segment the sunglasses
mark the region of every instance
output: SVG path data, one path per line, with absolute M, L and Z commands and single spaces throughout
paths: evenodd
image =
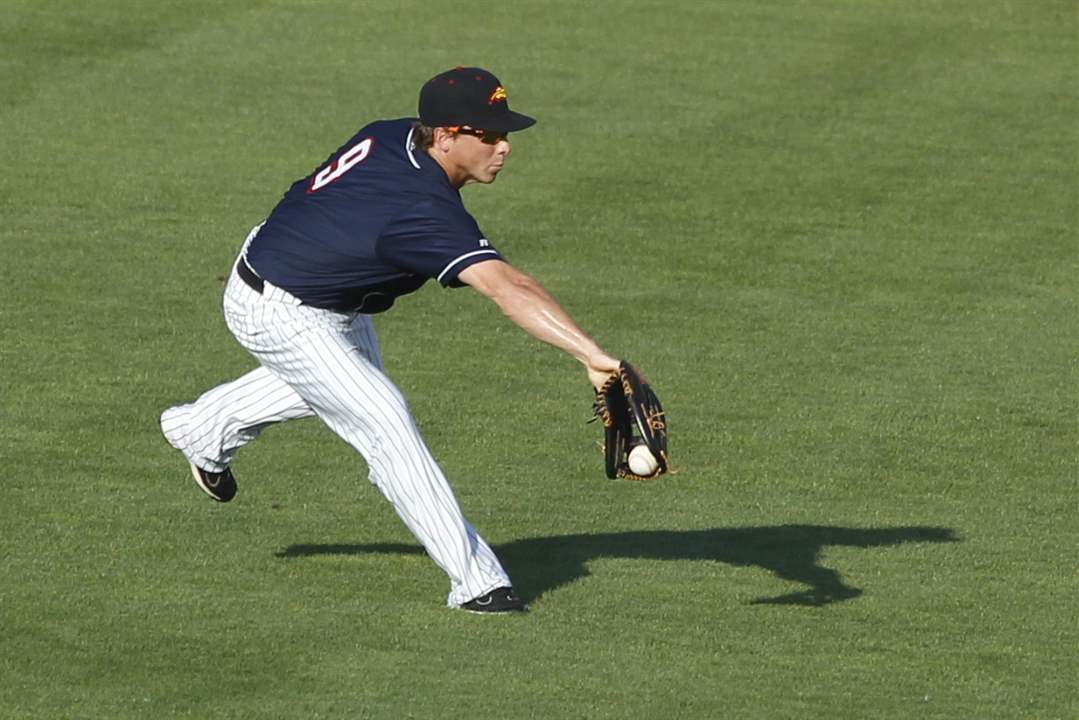
M 451 132 L 471 135 L 476 137 L 485 144 L 494 145 L 501 141 L 506 140 L 508 136 L 508 132 L 504 131 L 496 131 L 479 129 L 466 126 L 452 126 L 445 128 Z

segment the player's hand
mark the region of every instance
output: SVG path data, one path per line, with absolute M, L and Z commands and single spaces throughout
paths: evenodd
M 620 361 L 605 354 L 601 354 L 588 358 L 586 366 L 590 382 L 597 391 L 604 385 L 609 378 L 619 370 Z

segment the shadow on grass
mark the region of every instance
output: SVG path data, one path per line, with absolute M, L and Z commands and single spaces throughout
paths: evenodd
M 770 571 L 780 578 L 809 586 L 804 590 L 781 596 L 755 599 L 752 604 L 821 606 L 854 598 L 862 594 L 862 590 L 846 584 L 838 572 L 819 564 L 821 548 L 832 546 L 867 548 L 913 543 L 941 543 L 959 541 L 951 529 L 938 527 L 852 528 L 806 525 L 785 525 L 768 527 L 724 528 L 684 531 L 647 531 L 568 535 L 521 539 L 496 547 L 496 552 L 513 577 L 518 592 L 525 601 L 532 601 L 546 593 L 589 575 L 587 562 L 600 558 L 621 558 L 714 561 L 737 566 L 754 566 Z M 392 554 L 423 554 L 422 547 L 402 544 L 315 544 L 291 546 L 276 554 L 280 558 L 377 553 Z

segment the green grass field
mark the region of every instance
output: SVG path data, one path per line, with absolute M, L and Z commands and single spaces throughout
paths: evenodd
M 413 2 L 0 0 L 0 459 L 0 719 L 281 718 L 741 718 L 1072 718 L 1079 716 L 1079 218 L 1079 17 L 1073 0 L 543 1 L 486 6 Z M 235 461 L 241 496 L 223 507 L 202 496 L 156 427 L 158 413 L 252 367 L 220 318 L 221 283 L 244 236 L 288 187 L 369 119 L 413 114 L 417 89 L 432 74 L 460 63 L 489 66 L 505 81 L 513 107 L 536 116 L 496 185 L 463 191 L 481 226 L 514 263 L 537 276 L 605 347 L 643 367 L 667 405 L 677 475 L 649 485 L 605 480 L 585 377 L 573 361 L 521 334 L 477 293 L 427 287 L 378 320 L 385 358 L 471 520 L 496 547 L 532 611 L 527 617 L 485 618 L 443 608 L 447 583 L 367 479 L 363 461 L 315 420 L 271 429 Z

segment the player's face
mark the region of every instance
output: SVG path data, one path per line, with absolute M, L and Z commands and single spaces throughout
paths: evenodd
M 465 127 L 454 134 L 452 148 L 449 153 L 453 163 L 461 172 L 458 176 L 460 185 L 476 182 L 483 183 L 492 183 L 504 166 L 506 158 L 511 150 L 511 145 L 506 134 L 475 130 Z

